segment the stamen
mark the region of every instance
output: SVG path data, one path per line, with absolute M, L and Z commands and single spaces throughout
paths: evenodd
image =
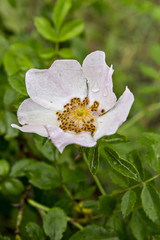
M 103 109 L 102 108 L 101 113 L 104 113 L 105 111 L 105 109 Z
M 89 102 L 89 98 L 87 97 L 86 96 L 82 102 L 80 98 L 74 98 L 70 99 L 70 103 L 66 103 L 64 106 L 64 111 L 62 112 L 56 112 L 58 122 L 59 120 L 62 123 L 58 126 L 64 131 L 72 131 L 76 133 L 77 134 L 81 133 L 82 131 L 89 132 L 92 136 L 96 130 L 96 117 L 100 116 L 98 112 L 99 103 L 98 101 L 94 101 L 94 102 L 90 107 L 88 106 Z M 102 109 L 101 114 L 106 110 Z

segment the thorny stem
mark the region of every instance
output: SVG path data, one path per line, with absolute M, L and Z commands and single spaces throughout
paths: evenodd
M 98 188 L 102 195 L 105 195 L 106 193 L 98 178 L 97 176 L 92 174 L 92 176 Z M 82 155 L 84 160 L 88 167 L 89 169 L 89 165 L 87 157 L 83 149 L 81 147 L 82 153 Z
M 39 203 L 38 203 L 32 199 L 28 199 L 27 202 L 32 206 L 40 210 L 47 212 L 50 210 L 52 209 L 50 208 Z M 67 216 L 67 220 L 71 223 L 76 227 L 81 230 L 83 229 L 83 226 L 79 224 L 80 223 L 73 221 L 75 220 Z
M 143 110 L 139 112 L 129 120 L 128 120 L 126 124 L 125 124 L 121 127 L 119 132 L 121 132 L 127 130 L 129 128 L 145 116 L 147 112 L 155 111 L 160 109 L 160 103 L 156 103 L 151 105 L 150 105 L 146 108 Z
M 114 196 L 119 195 L 129 190 L 135 189 L 136 188 L 140 186 L 144 186 L 143 185 L 152 181 L 160 176 L 160 173 L 156 175 L 151 178 L 150 178 L 145 181 L 139 183 L 133 186 L 122 190 L 122 191 L 114 193 L 112 193 L 109 195 Z
M 21 199 L 19 205 L 19 209 L 17 217 L 16 225 L 15 234 L 15 239 L 17 240 L 21 240 L 20 233 L 20 228 L 22 220 L 24 210 L 24 206 L 25 200 L 27 196 L 27 194 L 26 194 L 28 190 L 29 190 L 31 186 L 29 185 L 24 192 L 21 197 Z
M 25 195 L 23 194 L 21 199 L 18 213 L 17 218 L 16 225 L 15 234 L 15 238 L 16 240 L 20 240 L 21 239 L 20 234 L 20 227 L 22 219 L 23 213 L 23 209 L 24 203 Z

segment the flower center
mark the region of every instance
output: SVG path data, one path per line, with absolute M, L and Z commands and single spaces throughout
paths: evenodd
M 89 106 L 88 107 L 89 101 L 88 97 L 86 97 L 82 102 L 80 98 L 75 98 L 71 99 L 70 103 L 65 104 L 64 107 L 64 111 L 62 112 L 57 112 L 57 120 L 61 122 L 62 123 L 58 126 L 64 131 L 72 131 L 76 133 L 77 134 L 83 131 L 86 131 L 91 133 L 92 136 L 96 130 L 96 118 L 104 113 L 106 111 L 103 109 L 101 110 L 101 114 L 98 113 L 99 102 L 98 101 L 94 101 L 93 105 Z
M 77 116 L 83 116 L 85 112 L 84 108 L 80 108 L 82 107 L 78 108 L 76 114 L 77 112 Z

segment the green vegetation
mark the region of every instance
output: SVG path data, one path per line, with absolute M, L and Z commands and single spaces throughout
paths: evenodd
M 48 240 L 101 240 L 156 240 L 160 239 L 160 108 L 160 6 L 158 0 L 56 0 L 36 0 L 32 1 L 24 0 L 0 0 L 0 157 L 0 240 Z M 106 61 L 109 67 L 112 63 L 115 71 L 113 75 L 114 91 L 119 98 L 127 85 L 134 95 L 135 100 L 128 119 L 119 129 L 117 133 L 111 136 L 101 138 L 96 146 L 90 149 L 73 145 L 67 146 L 61 155 L 53 144 L 48 140 L 35 134 L 21 132 L 11 127 L 11 123 L 17 123 L 17 110 L 22 101 L 28 97 L 25 84 L 25 74 L 28 69 L 33 68 L 43 69 L 49 68 L 55 59 L 76 59 L 81 63 L 88 53 L 99 49 L 106 53 Z

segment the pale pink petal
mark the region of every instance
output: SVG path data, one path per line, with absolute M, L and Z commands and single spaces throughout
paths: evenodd
M 47 108 L 59 110 L 62 110 L 64 105 L 70 101 L 74 97 L 80 97 L 82 100 L 87 94 L 87 89 L 86 80 L 83 74 L 81 66 L 76 60 L 56 60 L 49 69 L 43 70 L 32 69 L 27 72 L 26 77 L 26 83 L 27 91 L 29 95 L 33 100 L 35 102 Z
M 35 133 L 43 137 L 48 137 L 48 134 L 44 126 L 40 125 L 25 125 L 21 127 L 15 124 L 11 124 L 12 127 L 18 129 L 23 132 Z
M 90 133 L 83 132 L 79 134 L 72 133 L 66 132 L 63 131 L 63 130 L 56 126 L 46 126 L 47 131 L 48 129 L 48 134 L 54 144 L 59 150 L 62 153 L 65 147 L 70 144 L 76 144 L 87 147 L 91 147 L 95 145 L 96 143 L 96 142 L 90 134 Z
M 49 124 L 53 125 L 57 124 L 58 125 L 56 113 L 54 110 L 50 110 L 45 108 L 34 102 L 30 98 L 25 100 L 24 100 L 20 106 L 17 113 L 19 123 L 22 125 L 26 124 L 29 125 L 44 125 Z
M 113 107 L 116 102 L 116 97 L 113 91 L 112 75 L 114 71 L 111 65 L 110 69 L 105 61 L 105 53 L 101 51 L 95 51 L 87 56 L 84 60 L 82 67 L 84 74 L 86 77 L 88 81 L 89 89 L 89 98 L 91 105 L 95 100 L 99 101 L 101 110 L 102 108 L 107 111 Z
M 133 95 L 127 87 L 123 94 L 119 99 L 113 108 L 108 112 L 102 116 L 97 119 L 97 125 L 98 123 L 97 130 L 94 135 L 94 139 L 96 140 L 106 135 L 110 135 L 114 134 L 122 123 L 126 120 L 134 100 L 134 96 Z

